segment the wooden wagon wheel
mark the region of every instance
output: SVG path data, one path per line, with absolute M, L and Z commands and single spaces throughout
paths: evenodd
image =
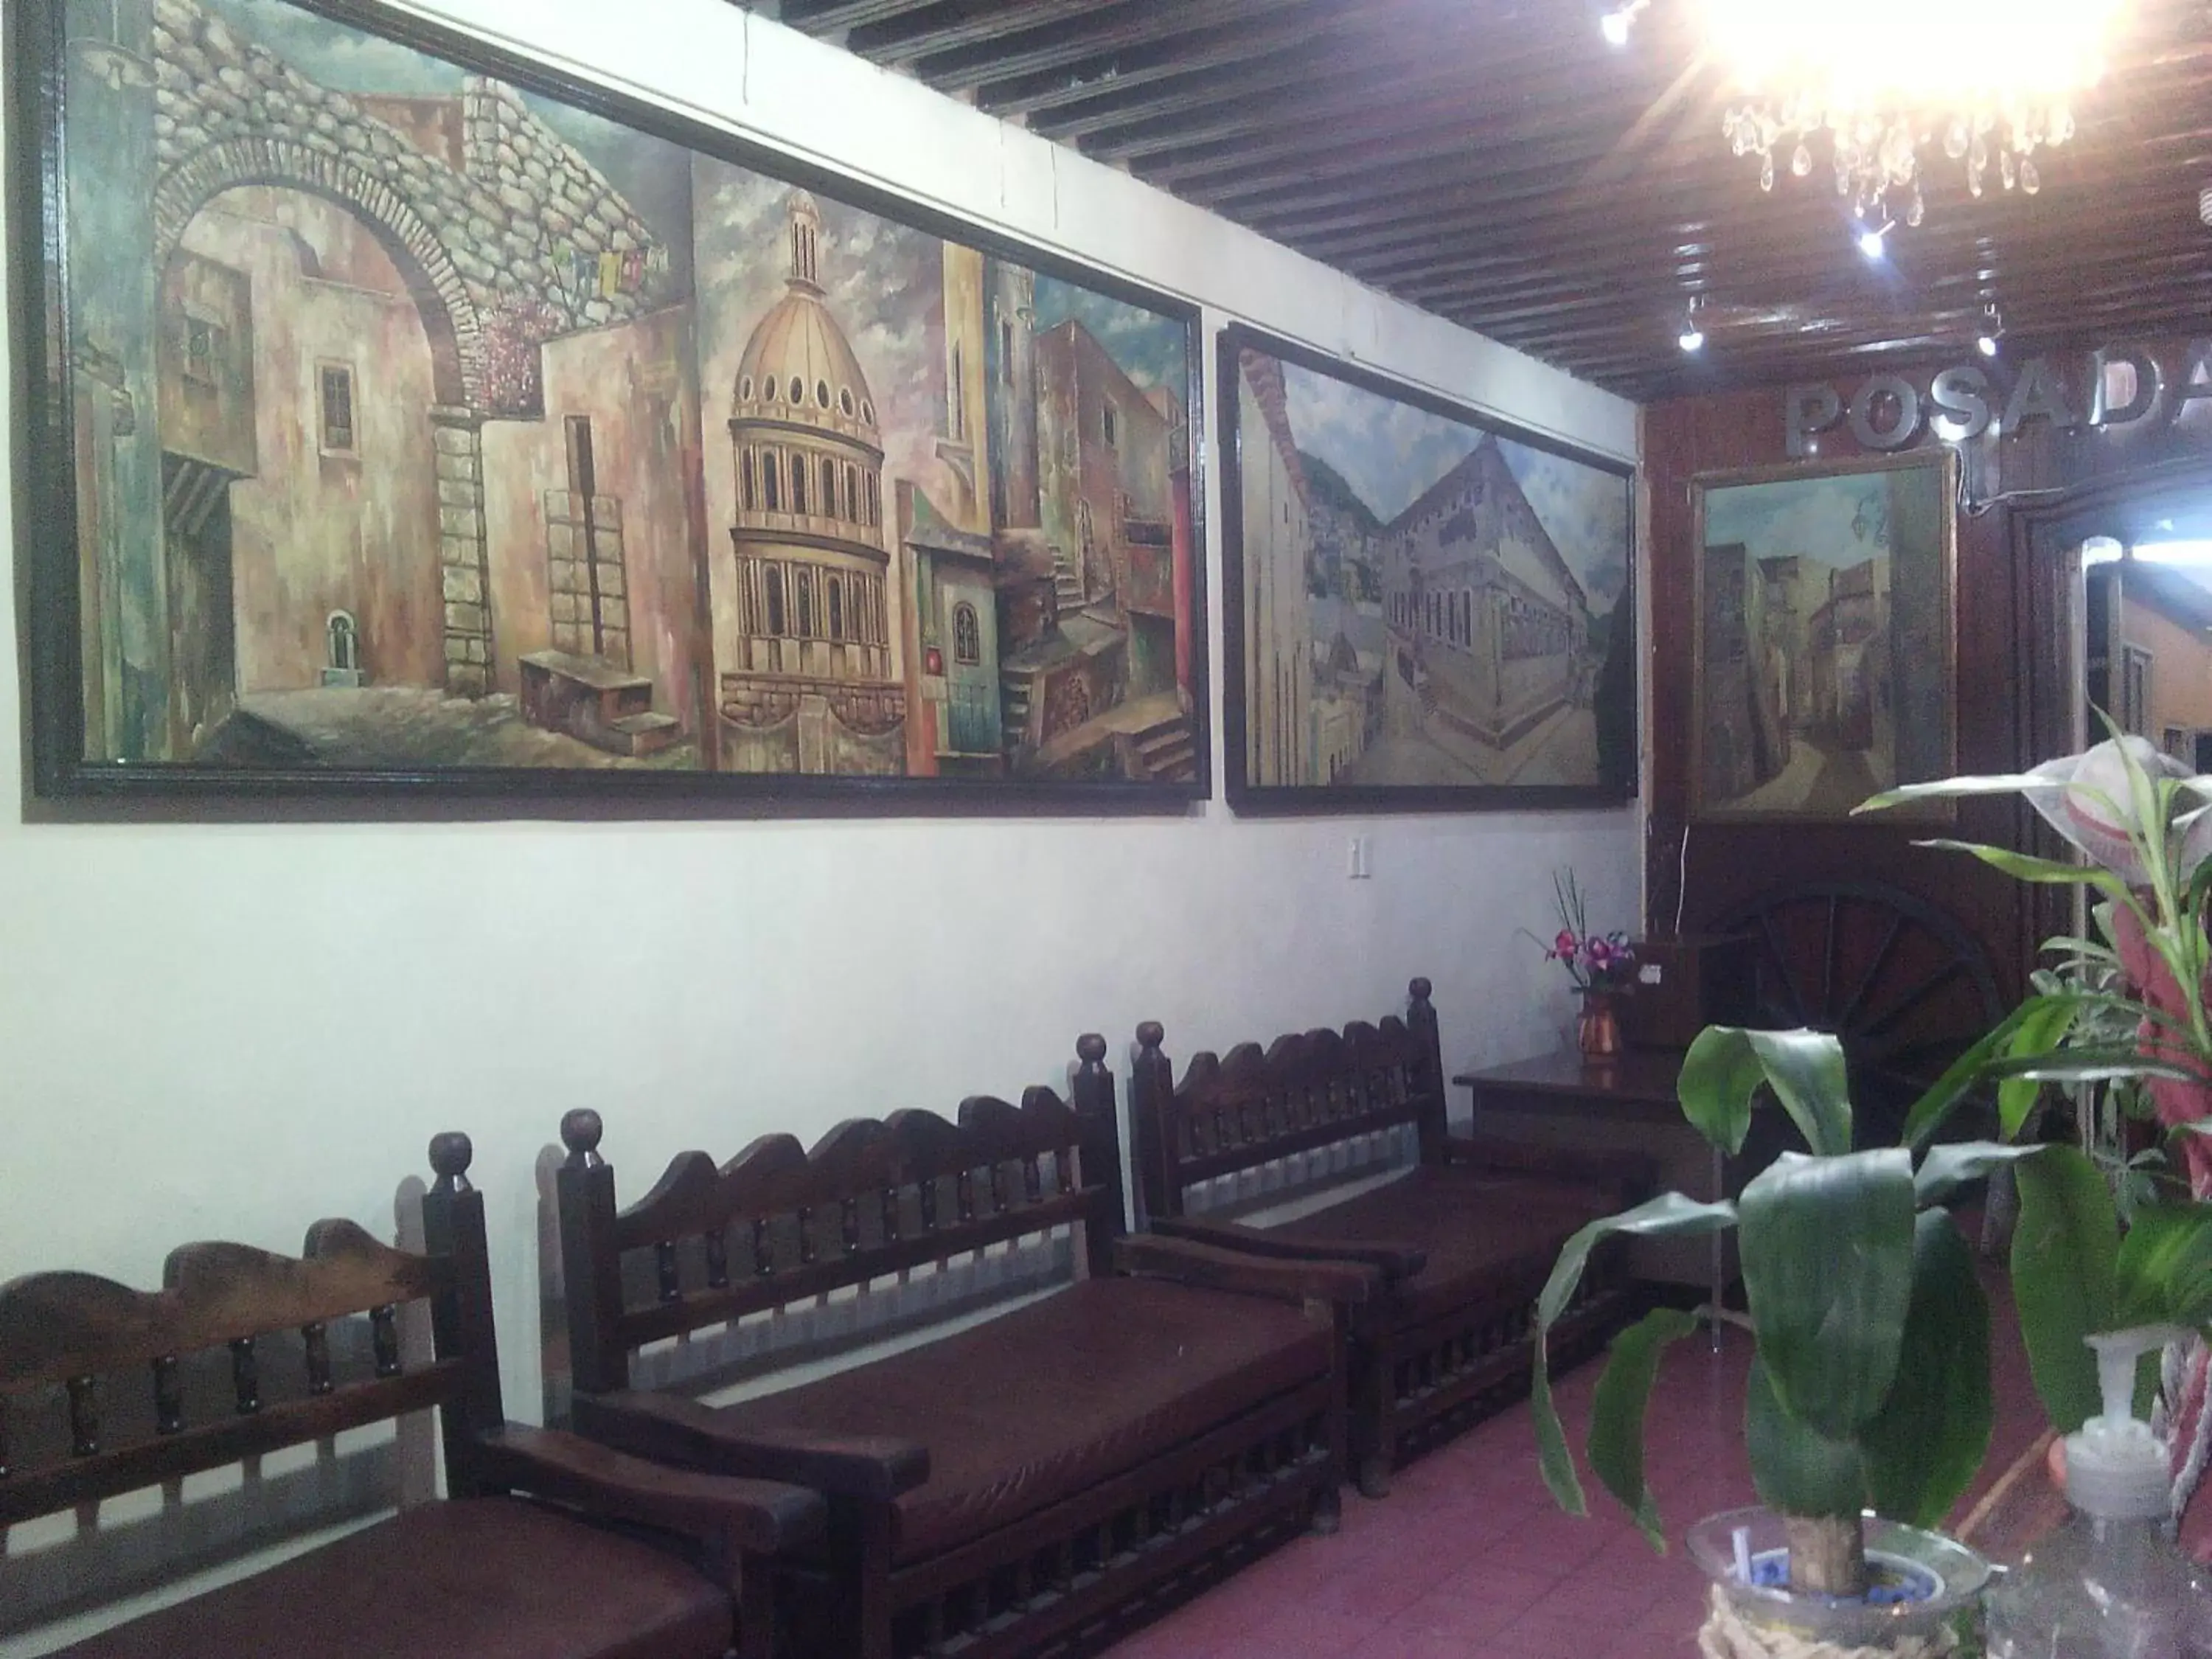
M 1756 947 L 1755 1024 L 1771 1028 L 1810 1027 L 1840 1037 L 1850 1068 L 1860 1145 L 1893 1145 L 1911 1104 L 1964 1050 L 2003 1018 L 2007 1009 L 1985 951 L 1952 917 L 1911 895 L 1877 882 L 1815 881 L 1771 890 L 1723 917 L 1712 932 L 1751 939 Z

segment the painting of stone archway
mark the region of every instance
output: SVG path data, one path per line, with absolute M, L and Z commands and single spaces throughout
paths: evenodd
M 1207 788 L 1203 629 L 1190 471 L 1195 311 L 758 157 L 360 0 L 23 0 L 10 21 L 18 74 L 36 93 L 45 212 L 15 217 L 36 285 L 33 367 L 36 665 L 30 678 L 39 787 L 50 794 L 169 789 L 793 797 L 829 804 L 1119 797 L 1175 807 Z

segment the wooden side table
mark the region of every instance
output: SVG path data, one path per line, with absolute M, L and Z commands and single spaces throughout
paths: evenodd
M 1660 1157 L 1662 1183 L 1711 1202 L 1729 1195 L 1730 1174 L 1725 1157 L 1684 1120 L 1675 1091 L 1682 1054 L 1674 1052 L 1631 1050 L 1610 1061 L 1591 1062 L 1572 1051 L 1454 1075 L 1453 1084 L 1469 1091 L 1476 1133 L 1554 1146 L 1632 1146 Z M 1698 1283 L 1694 1240 L 1636 1240 L 1638 1276 L 1666 1282 Z M 1718 1309 L 1733 1277 L 1729 1238 L 1717 1232 L 1706 1243 L 1702 1266 L 1703 1287 Z M 1709 1322 L 1717 1346 L 1718 1322 Z

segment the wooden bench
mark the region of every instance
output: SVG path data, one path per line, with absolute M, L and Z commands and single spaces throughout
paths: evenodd
M 1634 1152 L 1571 1152 L 1450 1134 L 1429 981 L 1413 980 L 1408 1016 L 1285 1036 L 1266 1048 L 1247 1042 L 1222 1057 L 1200 1053 L 1176 1083 L 1158 1023 L 1140 1025 L 1130 1097 L 1135 1158 L 1149 1229 L 1158 1234 L 1280 1260 L 1345 1259 L 1373 1266 L 1384 1275 L 1382 1292 L 1358 1310 L 1351 1328 L 1351 1444 L 1362 1492 L 1379 1498 L 1401 1461 L 1526 1389 L 1534 1304 L 1562 1244 L 1582 1224 L 1649 1195 L 1651 1161 Z M 1632 1310 L 1634 1293 L 1621 1253 L 1607 1245 L 1596 1255 L 1575 1310 L 1550 1338 L 1554 1361 L 1571 1364 L 1592 1352 Z M 1348 1152 L 1411 1131 L 1419 1163 L 1404 1176 L 1269 1226 L 1240 1218 L 1322 1198 L 1340 1176 Z M 1213 1211 L 1194 1206 L 1192 1194 L 1212 1194 L 1220 1186 L 1259 1186 L 1260 1194 Z
M 679 1155 L 642 1200 L 620 1210 L 597 1114 L 573 1111 L 561 1124 L 569 1156 L 557 1181 L 579 1429 L 621 1449 L 691 1468 L 795 1481 L 823 1491 L 832 1515 L 826 1546 L 779 1564 L 783 1602 L 807 1651 L 867 1659 L 1063 1654 L 1093 1649 L 1309 1524 L 1334 1529 L 1343 1462 L 1342 1326 L 1377 1276 L 1356 1264 L 1268 1262 L 1173 1240 L 1124 1237 L 1114 1097 L 1101 1037 L 1086 1036 L 1072 1107 L 1050 1088 L 1030 1090 L 1018 1108 L 989 1097 L 964 1101 L 957 1123 L 921 1110 L 841 1124 L 809 1152 L 788 1134 L 764 1136 L 720 1169 L 703 1152 Z M 641 1348 L 674 1338 L 747 1344 L 826 1313 L 862 1326 L 871 1310 L 891 1319 L 915 1345 L 816 1379 L 794 1381 L 811 1349 L 757 1351 L 750 1374 L 776 1390 L 710 1406 L 697 1389 L 634 1388 Z M 963 1328 L 962 1278 L 1023 1249 L 1069 1255 L 1077 1282 Z
M 718 1659 L 731 1649 L 764 1655 L 771 1624 L 769 1575 L 750 1568 L 762 1556 L 819 1534 L 825 1513 L 817 1496 L 798 1487 L 672 1472 L 569 1435 L 508 1424 L 501 1409 L 481 1199 L 465 1179 L 471 1152 L 466 1136 L 442 1134 L 430 1146 L 438 1182 L 423 1200 L 425 1254 L 391 1249 L 346 1220 L 317 1223 L 299 1260 L 228 1243 L 187 1244 L 167 1257 L 161 1290 L 147 1294 L 88 1273 L 44 1272 L 0 1285 L 0 1528 L 434 1408 L 439 1412 L 449 1499 L 428 1502 L 66 1648 L 70 1659 Z M 425 1364 L 404 1358 L 401 1324 L 411 1304 L 427 1304 L 434 1339 Z

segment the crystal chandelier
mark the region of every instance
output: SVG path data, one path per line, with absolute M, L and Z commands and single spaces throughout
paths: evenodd
M 1921 224 L 1925 210 L 1922 173 L 1937 150 L 1963 168 L 1970 191 L 1978 198 L 1995 183 L 2033 195 L 2041 188 L 2036 152 L 2066 142 L 2075 131 L 2072 100 L 2099 81 L 2123 0 L 1698 0 L 1710 52 L 1730 69 L 1735 89 L 1723 128 L 1735 155 L 1759 157 L 1761 190 L 1772 190 L 1780 166 L 1801 179 L 1813 173 L 1822 145 L 1832 166 L 1837 191 L 1863 217 Z

